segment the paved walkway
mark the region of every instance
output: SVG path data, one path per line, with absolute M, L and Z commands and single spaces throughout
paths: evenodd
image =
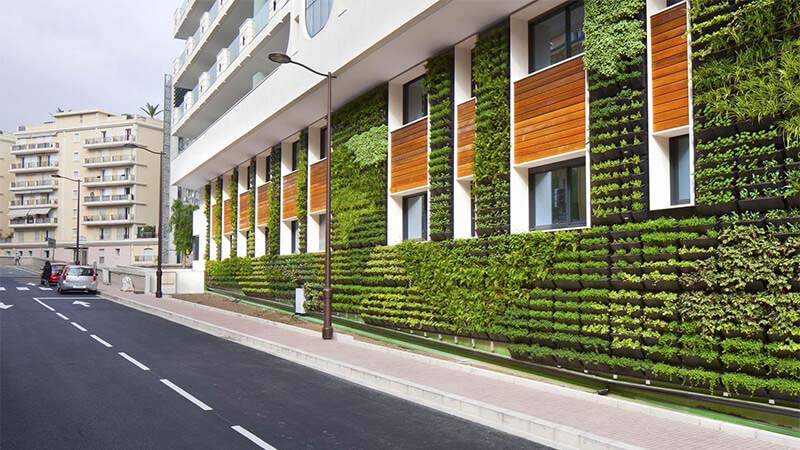
M 124 293 L 112 287 L 103 293 L 120 302 L 206 332 L 221 336 L 386 392 L 559 448 L 652 449 L 674 450 L 679 449 L 800 449 L 800 440 L 777 434 L 632 402 L 473 367 L 355 340 L 340 333 L 334 341 L 323 341 L 316 332 L 238 314 L 167 297 L 158 300 L 151 295 Z

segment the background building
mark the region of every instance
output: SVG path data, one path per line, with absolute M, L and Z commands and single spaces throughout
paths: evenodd
M 162 150 L 163 126 L 160 120 L 129 115 L 117 115 L 99 110 L 58 112 L 49 123 L 22 126 L 16 134 L 17 142 L 11 149 L 10 171 L 13 177 L 10 183 L 9 227 L 14 231 L 13 242 L 2 245 L 4 254 L 19 252 L 24 256 L 72 261 L 77 231 L 78 200 L 80 197 L 80 246 L 88 248 L 88 262 L 102 265 L 153 264 L 156 253 L 155 226 L 157 219 L 158 181 L 158 156 L 137 148 L 143 146 L 158 153 Z M 69 180 L 52 178 L 54 174 L 81 180 L 81 187 Z M 56 249 L 49 248 L 47 239 L 55 239 Z
M 9 190 L 9 165 L 11 148 L 17 140 L 13 134 L 0 131 L 0 243 L 10 240 L 11 233 L 8 224 Z

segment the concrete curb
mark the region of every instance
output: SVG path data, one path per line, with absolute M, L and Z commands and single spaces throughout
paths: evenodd
M 300 364 L 355 383 L 477 423 L 555 448 L 569 450 L 645 450 L 639 447 L 612 440 L 586 432 L 477 401 L 368 370 L 255 337 L 166 310 L 107 293 L 102 293 L 108 299 L 140 311 L 158 316 L 182 325 Z M 230 313 L 253 320 L 254 318 L 236 313 Z M 210 308 L 204 305 L 195 306 Z M 262 319 L 254 319 L 273 323 Z
M 112 294 L 104 293 L 110 299 L 122 304 L 172 321 L 330 374 L 356 383 L 475 422 L 556 448 L 577 449 L 623 449 L 632 450 L 640 448 L 489 404 L 417 384 L 292 348 L 278 343 L 255 337 L 146 304 Z M 607 397 L 512 375 L 355 340 L 352 335 L 335 334 L 335 340 L 383 352 L 389 352 L 424 363 L 488 377 L 511 383 L 610 406 L 739 436 L 800 449 L 800 440 L 786 435 L 642 404 L 627 400 Z M 190 302 L 183 302 L 190 306 L 309 335 L 318 336 L 314 331 Z

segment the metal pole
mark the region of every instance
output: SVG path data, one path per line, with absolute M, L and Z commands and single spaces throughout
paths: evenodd
M 328 91 L 326 139 L 327 140 L 326 177 L 325 248 L 325 276 L 323 292 L 323 321 L 322 338 L 328 340 L 333 338 L 333 332 L 331 314 L 332 289 L 331 288 L 331 185 L 332 131 L 332 74 L 328 71 L 327 76 Z
M 162 224 L 164 179 L 162 171 L 163 165 L 164 152 L 162 151 L 159 155 L 159 185 L 158 208 L 158 221 L 157 244 L 157 255 L 156 284 L 155 298 L 162 298 L 162 238 L 163 228 Z
M 81 189 L 80 191 L 81 181 L 79 176 L 77 180 L 77 188 L 78 192 L 77 199 L 77 206 L 76 229 L 76 238 L 75 257 L 75 261 L 76 265 L 81 265 L 80 258 L 80 216 L 81 214 L 80 205 Z

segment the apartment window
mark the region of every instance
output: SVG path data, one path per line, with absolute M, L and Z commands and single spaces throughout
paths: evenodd
M 427 115 L 427 98 L 424 93 L 423 86 L 423 77 L 420 77 L 407 83 L 403 87 L 403 123 L 406 124 L 419 119 Z
M 290 223 L 291 229 L 291 245 L 290 252 L 294 254 L 294 253 L 298 253 L 298 222 L 299 221 L 295 220 Z
M 319 143 L 320 141 L 319 154 L 319 159 L 322 160 L 326 158 L 328 150 L 327 133 L 327 127 L 320 128 L 320 136 Z
M 121 253 L 121 249 L 119 248 L 115 248 L 115 254 L 116 256 L 120 256 Z
M 306 26 L 308 34 L 312 37 L 321 31 L 326 25 L 332 9 L 333 0 L 306 0 Z
M 584 1 L 573 1 L 548 13 L 543 16 L 532 21 L 529 25 L 529 72 L 540 70 L 583 52 L 584 32 L 583 34 L 584 6 Z
M 74 133 L 73 136 L 73 143 L 79 143 L 80 141 L 80 134 L 78 133 Z
M 291 171 L 297 170 L 297 166 L 300 153 L 300 142 L 299 140 L 292 143 L 291 160 Z
M 265 182 L 270 182 L 271 180 L 271 166 L 272 154 L 271 154 L 266 157 L 265 161 L 265 165 L 266 171 L 264 178 Z
M 586 226 L 586 175 L 584 158 L 572 161 L 530 170 L 529 178 L 530 200 L 530 223 L 532 229 L 548 229 Z
M 80 161 L 80 157 L 79 152 L 73 152 L 73 160 L 74 162 L 78 162 Z
M 105 262 L 105 257 L 103 256 L 99 256 L 99 264 L 104 264 Z
M 264 244 L 264 254 L 270 254 L 269 243 L 269 229 L 268 227 L 264 227 L 264 237 L 265 235 Z
M 109 234 L 107 229 L 103 227 L 101 227 L 99 231 L 100 234 L 99 237 L 100 240 L 105 240 L 109 238 Z
M 403 198 L 403 240 L 427 240 L 427 193 L 408 196 Z
M 670 138 L 669 143 L 670 190 L 671 204 L 674 205 L 688 204 L 690 201 L 690 156 L 689 135 Z
M 325 230 L 326 226 L 326 216 L 327 215 L 323 214 L 319 216 L 319 234 L 318 238 L 319 242 L 318 250 L 325 250 L 326 236 Z

